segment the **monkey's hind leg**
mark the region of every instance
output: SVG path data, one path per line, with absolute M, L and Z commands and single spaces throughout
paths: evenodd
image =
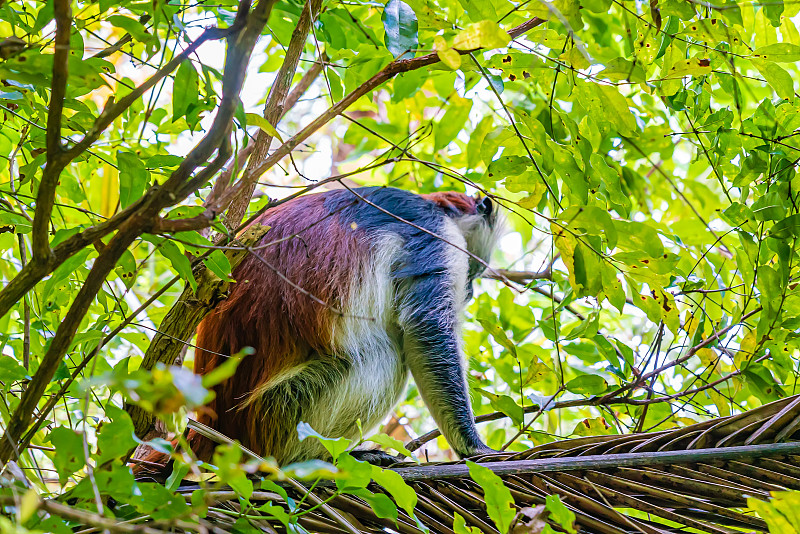
M 333 416 L 319 412 L 326 410 L 320 403 L 326 394 L 344 380 L 351 366 L 347 360 L 330 356 L 322 356 L 305 363 L 299 371 L 284 374 L 285 379 L 270 383 L 269 387 L 254 393 L 243 409 L 250 411 L 252 428 L 251 439 L 257 441 L 260 446 L 255 448 L 264 455 L 274 457 L 280 465 L 316 458 L 326 458 L 327 452 L 319 440 L 310 437 L 300 442 L 297 428 L 300 421 L 319 426 L 319 421 Z M 324 435 L 325 428 L 313 428 Z

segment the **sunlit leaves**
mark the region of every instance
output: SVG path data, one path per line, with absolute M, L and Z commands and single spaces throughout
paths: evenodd
M 469 25 L 456 35 L 453 41 L 453 48 L 460 50 L 471 50 L 479 48 L 498 48 L 508 44 L 510 37 L 507 32 L 500 27 L 497 23 L 489 20 L 485 20 Z

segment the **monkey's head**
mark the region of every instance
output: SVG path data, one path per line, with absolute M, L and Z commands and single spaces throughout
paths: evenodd
M 504 219 L 497 206 L 488 196 L 477 195 L 473 196 L 456 192 L 435 192 L 423 196 L 443 208 L 446 214 L 456 222 L 465 238 L 469 252 L 481 259 L 483 263 L 471 257 L 469 261 L 469 284 L 483 273 L 491 255 L 498 241 L 504 230 Z

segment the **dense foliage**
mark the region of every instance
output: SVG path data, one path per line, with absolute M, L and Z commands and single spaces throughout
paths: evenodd
M 670 428 L 740 412 L 796 392 L 800 366 L 797 238 L 800 234 L 800 104 L 796 91 L 800 63 L 799 3 L 590 0 L 441 0 L 236 2 L 0 0 L 0 278 L 0 428 L 0 464 L 6 463 L 0 499 L 20 528 L 64 532 L 78 522 L 104 528 L 103 515 L 146 515 L 158 525 L 197 521 L 209 512 L 201 495 L 189 502 L 173 495 L 179 476 L 162 485 L 135 485 L 125 461 L 155 413 L 178 435 L 220 373 L 202 380 L 191 373 L 191 346 L 182 367 L 170 365 L 183 344 L 162 345 L 170 310 L 181 297 L 225 284 L 243 248 L 229 243 L 242 221 L 291 194 L 340 185 L 389 185 L 421 192 L 450 189 L 488 194 L 505 208 L 509 230 L 471 305 L 464 335 L 475 412 L 491 421 L 480 426 L 489 446 L 517 450 L 561 438 Z M 417 497 L 397 476 L 342 455 L 334 466 L 317 463 L 268 470 L 273 478 L 311 479 L 339 468 L 339 490 L 358 495 L 386 517 L 412 511 Z M 433 428 L 413 385 L 377 443 L 392 448 Z M 237 448 L 220 448 L 211 469 L 242 497 L 236 529 L 247 530 L 247 503 L 254 490 Z M 496 506 L 489 515 L 502 531 L 515 516 L 500 480 L 473 463 L 470 472 Z M 297 510 L 272 504 L 260 508 L 285 524 L 296 524 Z M 431 460 L 449 458 L 442 438 L 422 449 Z M 548 504 L 551 522 L 572 527 L 556 499 Z M 365 489 L 371 477 L 389 489 L 395 502 Z M 334 457 L 351 444 L 326 440 Z M 68 491 L 68 505 L 41 500 Z M 0 532 L 18 528 L 0 515 Z M 198 469 L 187 456 L 180 474 Z M 255 489 L 284 490 L 267 480 Z M 166 336 L 191 341 L 191 323 L 186 334 Z M 468 532 L 459 515 L 455 531 Z M 153 361 L 139 368 L 148 350 Z

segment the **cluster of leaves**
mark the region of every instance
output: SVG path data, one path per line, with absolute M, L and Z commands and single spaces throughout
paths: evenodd
M 653 430 L 735 413 L 795 392 L 800 361 L 797 241 L 800 229 L 797 195 L 800 122 L 798 4 L 664 0 L 645 5 L 611 0 L 512 1 L 490 0 L 324 1 L 301 48 L 300 69 L 288 75 L 298 85 L 312 72 L 307 93 L 278 121 L 258 111 L 285 60 L 306 4 L 295 0 L 276 3 L 250 65 L 230 138 L 236 152 L 266 134 L 281 146 L 247 209 L 254 214 L 291 186 L 314 188 L 319 178 L 341 174 L 361 184 L 391 185 L 421 192 L 445 189 L 483 191 L 504 207 L 510 229 L 493 264 L 511 269 L 481 282 L 465 333 L 475 414 L 497 421 L 483 427 L 489 446 L 517 450 L 563 437 Z M 139 369 L 143 354 L 179 294 L 178 281 L 197 291 L 202 265 L 219 280 L 230 280 L 231 260 L 202 227 L 185 224 L 204 215 L 217 179 L 206 178 L 160 213 L 160 222 L 132 238 L 81 315 L 70 315 L 90 274 L 106 252 L 113 232 L 79 242 L 89 231 L 124 217 L 183 168 L 189 148 L 211 129 L 230 79 L 222 68 L 224 41 L 199 37 L 203 26 L 231 27 L 244 3 L 222 0 L 209 5 L 174 0 L 41 2 L 0 0 L 0 275 L 7 294 L 37 259 L 37 239 L 56 251 L 79 243 L 0 317 L 0 420 L 4 433 L 30 384 L 45 375 L 47 386 L 26 434 L 12 437 L 24 483 L 0 494 L 18 503 L 17 523 L 58 532 L 88 518 L 37 514 L 37 494 L 55 495 L 66 488 L 98 522 L 113 498 L 117 518 L 145 514 L 157 521 L 197 520 L 209 511 L 202 494 L 188 504 L 174 493 L 177 479 L 158 489 L 135 484 L 123 461 L 136 442 L 123 400 L 170 421 L 170 429 L 181 431 L 185 412 L 203 404 L 210 384 L 225 378 L 231 368 L 203 383 L 184 368 Z M 341 454 L 348 444 L 336 443 L 337 490 L 357 495 L 386 517 L 397 517 L 396 504 L 413 517 L 415 497 L 401 479 Z M 244 500 L 235 524 L 245 530 L 253 487 L 238 449 L 220 449 L 211 469 Z M 471 464 L 471 474 L 485 492 L 489 516 L 503 532 L 515 521 L 510 498 L 489 472 Z M 403 424 L 383 446 L 431 427 L 413 387 L 396 413 Z M 81 148 L 58 175 L 48 219 L 37 234 L 35 223 L 53 164 L 74 147 Z M 259 509 L 294 529 L 302 510 L 271 480 L 259 490 L 282 492 L 288 507 L 267 504 Z M 76 329 L 54 373 L 41 373 L 40 366 L 60 329 Z M 554 499 L 543 516 L 569 530 L 572 521 Z M 72 20 L 64 42 L 57 43 L 58 7 L 68 5 Z M 271 477 L 315 478 L 321 474 L 312 465 Z M 49 115 L 55 97 L 62 99 L 57 132 Z M 366 489 L 370 479 L 380 482 L 393 498 Z M 241 162 L 222 178 L 235 182 Z M 456 516 L 454 530 L 468 532 L 462 517 Z M 430 457 L 447 457 L 430 444 Z M 752 505 L 767 518 L 771 509 Z

